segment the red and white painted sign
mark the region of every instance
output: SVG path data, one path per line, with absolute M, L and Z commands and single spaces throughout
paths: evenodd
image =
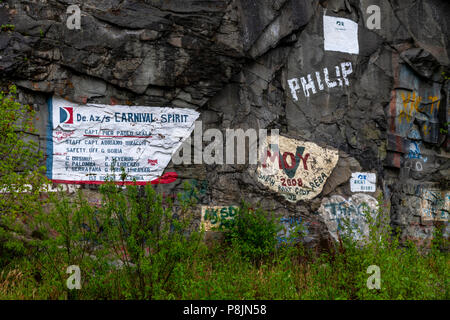
M 117 181 L 122 181 L 122 170 L 126 173 L 126 183 L 148 184 L 169 183 L 177 179 L 176 173 L 170 172 L 163 175 L 164 170 L 170 161 L 173 155 L 185 139 L 189 137 L 194 127 L 195 120 L 199 117 L 199 113 L 191 109 L 184 108 L 108 105 L 91 104 L 80 105 L 55 97 L 49 100 L 49 122 L 47 134 L 47 175 L 53 182 L 62 183 L 76 183 L 99 184 L 104 182 L 107 178 Z

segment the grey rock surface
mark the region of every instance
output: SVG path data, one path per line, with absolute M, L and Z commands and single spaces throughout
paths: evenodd
M 189 181 L 200 188 L 199 205 L 236 205 L 242 197 L 282 216 L 300 217 L 308 223 L 308 245 L 323 245 L 332 239 L 323 217 L 318 211 L 322 201 L 332 196 L 351 197 L 350 178 L 355 171 L 376 173 L 377 193 L 366 193 L 374 198 L 382 192 L 384 196 L 383 207 L 390 212 L 392 225 L 401 229 L 402 237 L 426 243 L 433 237 L 433 229 L 442 225 L 448 229 L 448 212 L 450 208 L 449 77 L 450 71 L 450 2 L 443 0 L 273 0 L 213 0 L 207 1 L 185 0 L 119 0 L 56 1 L 7 0 L 0 3 L 0 25 L 13 24 L 14 30 L 0 30 L 0 85 L 3 89 L 12 82 L 18 85 L 22 102 L 35 106 L 39 116 L 36 123 L 40 133 L 40 144 L 45 152 L 46 128 L 48 118 L 46 100 L 53 94 L 77 103 L 89 103 L 179 107 L 195 109 L 201 113 L 203 129 L 216 128 L 224 133 L 227 128 L 279 129 L 281 135 L 339 149 L 339 161 L 316 198 L 292 202 L 258 182 L 250 165 L 171 165 L 165 170 L 178 172 L 177 182 L 156 187 L 167 195 L 182 191 L 183 181 Z M 358 26 L 359 54 L 324 50 L 323 15 L 353 20 Z M 81 30 L 67 29 L 67 6 L 77 3 L 81 10 Z M 381 29 L 369 29 L 366 24 L 370 4 L 380 7 Z M 309 80 L 310 75 L 315 90 L 303 91 L 301 79 Z M 426 212 L 441 214 L 447 218 L 428 220 Z M 293 92 L 289 84 L 290 79 L 298 79 L 299 90 Z

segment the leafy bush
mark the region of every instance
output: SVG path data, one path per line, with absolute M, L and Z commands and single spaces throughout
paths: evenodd
M 80 293 L 83 298 L 106 298 L 111 297 L 141 299 L 166 298 L 168 289 L 173 285 L 172 277 L 181 263 L 186 264 L 195 254 L 201 245 L 201 233 L 192 229 L 191 225 L 193 217 L 192 202 L 180 198 L 179 209 L 175 214 L 175 206 L 170 202 L 163 204 L 161 195 L 157 194 L 151 185 L 140 187 L 134 185 L 124 188 L 109 181 L 99 189 L 103 198 L 101 206 L 97 208 L 89 204 L 82 195 L 81 189 L 76 199 L 72 200 L 62 193 L 52 199 L 54 207 L 50 213 L 41 215 L 39 221 L 39 229 L 46 239 L 35 243 L 38 249 L 36 257 L 41 272 L 46 281 L 58 283 L 60 292 L 67 292 L 68 297 L 77 298 Z M 71 265 L 78 265 L 83 272 L 83 288 L 80 292 L 70 291 L 65 288 L 66 268 Z
M 35 113 L 31 107 L 17 102 L 17 92 L 15 86 L 9 86 L 9 92 L 0 92 L 0 266 L 5 265 L 9 259 L 24 252 L 23 239 L 25 232 L 25 223 L 41 210 L 40 192 L 46 180 L 44 175 L 45 167 L 39 165 L 43 158 L 38 143 L 32 137 L 37 138 L 36 130 L 33 124 Z
M 39 219 L 42 240 L 37 240 L 27 257 L 13 260 L 0 274 L 0 298 L 38 299 L 197 299 L 448 299 L 449 283 L 449 254 L 442 250 L 442 241 L 436 237 L 436 243 L 427 253 L 412 246 L 404 246 L 380 218 L 371 222 L 371 241 L 363 245 L 343 236 L 335 249 L 328 253 L 316 254 L 299 246 L 268 247 L 276 228 L 270 216 L 253 216 L 258 210 L 252 211 L 243 206 L 250 216 L 242 220 L 241 230 L 246 226 L 253 230 L 230 237 L 231 245 L 215 244 L 207 248 L 201 240 L 201 234 L 193 229 L 192 220 L 187 218 L 191 214 L 192 204 L 186 204 L 186 219 L 173 216 L 173 203 L 164 204 L 151 186 L 123 188 L 115 185 L 107 185 L 102 188 L 103 199 L 102 206 L 97 208 L 86 202 L 80 195 L 74 199 L 66 196 L 54 203 L 52 213 Z M 66 267 L 71 264 L 78 264 L 82 272 L 82 289 L 69 291 L 66 287 Z M 371 264 L 380 267 L 381 289 L 369 289 L 367 269 Z M 267 247 L 257 247 L 261 238 Z
M 412 243 L 402 244 L 399 238 L 399 233 L 394 232 L 389 223 L 389 214 L 383 208 L 383 203 L 380 196 L 378 207 L 378 214 L 376 218 L 372 217 L 369 212 L 365 212 L 369 227 L 369 235 L 363 243 L 354 241 L 348 235 L 352 233 L 344 229 L 350 226 L 345 225 L 341 240 L 334 252 L 323 254 L 317 258 L 316 262 L 309 265 L 309 289 L 302 294 L 302 298 L 311 299 L 434 299 L 448 297 L 449 262 L 448 253 L 438 250 L 436 246 L 429 251 L 423 251 Z M 380 289 L 368 289 L 367 282 L 370 275 L 366 271 L 371 264 L 380 268 Z
M 229 226 L 229 231 L 226 232 L 226 238 L 227 242 L 232 244 L 241 254 L 255 261 L 266 257 L 275 251 L 277 243 L 276 235 L 281 228 L 273 214 L 265 212 L 260 208 L 254 210 L 248 206 L 250 205 L 244 202 L 243 201 L 233 221 Z

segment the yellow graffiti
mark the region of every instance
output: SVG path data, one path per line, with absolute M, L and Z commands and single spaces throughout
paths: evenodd
M 403 108 L 399 114 L 399 120 L 401 124 L 402 122 L 402 118 L 405 118 L 408 123 L 411 121 L 412 113 L 414 109 L 417 111 L 419 105 L 422 99 L 420 96 L 416 96 L 415 92 L 412 93 L 412 97 L 411 98 L 411 93 L 408 93 L 406 99 L 404 94 L 403 92 L 401 93 Z M 408 106 L 409 103 L 409 108 Z
M 403 109 L 400 111 L 398 116 L 400 124 L 401 124 L 404 117 L 408 124 L 410 123 L 413 113 L 413 109 L 417 112 L 423 112 L 425 109 L 425 104 L 421 109 L 420 106 L 423 98 L 418 95 L 414 92 L 412 94 L 408 92 L 406 96 L 402 91 L 401 94 Z M 430 113 L 433 114 L 434 108 L 435 103 L 437 102 L 436 109 L 438 112 L 440 103 L 439 97 L 435 96 L 429 96 L 428 99 L 431 100 L 431 108 Z
M 437 100 L 437 111 L 439 111 L 439 109 L 440 101 L 438 97 L 434 96 L 429 96 L 428 99 L 430 99 L 432 103 L 431 106 L 431 114 L 433 114 L 434 104 Z
M 423 131 L 425 136 L 427 136 L 430 132 L 431 127 L 426 125 L 425 123 L 423 126 Z

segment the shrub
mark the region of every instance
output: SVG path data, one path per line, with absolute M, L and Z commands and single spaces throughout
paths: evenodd
M 232 244 L 235 248 L 245 256 L 255 261 L 259 260 L 269 255 L 275 251 L 277 243 L 276 235 L 281 228 L 277 220 L 272 213 L 268 213 L 259 208 L 255 210 L 249 207 L 248 203 L 242 202 L 240 207 L 232 223 L 229 224 L 229 230 L 225 233 L 227 242 Z
M 151 185 L 140 187 L 133 185 L 125 188 L 110 181 L 99 188 L 103 200 L 100 207 L 95 208 L 84 199 L 80 190 L 78 197 L 72 200 L 62 193 L 52 199 L 54 207 L 50 214 L 42 214 L 39 221 L 41 232 L 46 236 L 45 240 L 35 242 L 39 250 L 36 256 L 41 271 L 48 282 L 58 283 L 60 293 L 66 291 L 69 298 L 90 298 L 94 299 L 113 298 L 152 299 L 167 298 L 173 283 L 174 274 L 180 269 L 180 265 L 189 265 L 201 245 L 201 233 L 192 228 L 193 212 L 191 199 L 183 200 L 179 196 L 179 203 L 177 207 L 170 201 L 163 204 L 161 195 L 157 194 Z M 66 269 L 70 265 L 78 265 L 82 272 L 83 289 L 79 292 L 65 289 Z M 56 233 L 56 237 L 50 235 L 50 231 Z M 175 207 L 180 209 L 175 213 Z
M 322 255 L 313 263 L 309 264 L 309 273 L 310 277 L 308 289 L 302 294 L 302 298 L 311 299 L 437 299 L 448 296 L 448 280 L 449 276 L 448 265 L 449 261 L 447 253 L 440 251 L 436 248 L 426 251 L 421 250 L 412 243 L 401 244 L 398 233 L 394 232 L 389 223 L 389 213 L 383 209 L 383 203 L 380 196 L 378 206 L 378 214 L 376 218 L 372 217 L 369 212 L 365 212 L 369 227 L 369 235 L 364 242 L 356 242 L 350 237 L 349 224 L 345 224 L 340 240 L 335 251 Z M 366 271 L 370 265 L 378 266 L 380 271 L 380 289 L 370 289 L 367 285 L 367 281 L 370 275 Z M 440 240 L 436 237 L 437 247 L 441 246 Z
M 38 143 L 32 139 L 37 137 L 36 130 L 33 123 L 35 112 L 31 107 L 17 102 L 16 87 L 11 85 L 8 92 L 0 92 L 0 266 L 7 264 L 14 255 L 23 254 L 24 247 L 23 238 L 25 231 L 25 223 L 31 219 L 33 215 L 41 210 L 40 192 L 46 180 L 44 175 L 45 167 L 39 165 L 43 158 Z

